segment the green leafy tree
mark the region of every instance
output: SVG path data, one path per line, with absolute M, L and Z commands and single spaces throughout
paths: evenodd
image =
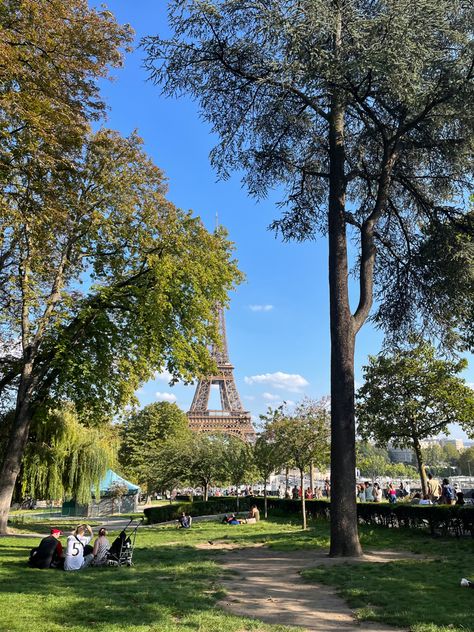
M 462 451 L 460 455 L 459 460 L 459 467 L 462 475 L 474 476 L 474 445 Z
M 161 491 L 172 490 L 187 482 L 192 476 L 191 466 L 192 460 L 192 444 L 193 438 L 190 432 L 186 433 L 177 433 L 169 436 L 160 443 L 159 449 L 150 452 L 149 467 L 148 489 Z M 170 504 L 172 501 L 172 496 L 170 493 Z
M 282 406 L 278 409 L 272 421 L 266 429 L 274 439 L 285 461 L 290 463 L 298 469 L 300 474 L 302 521 L 302 528 L 306 529 L 307 523 L 306 518 L 304 480 L 305 472 L 309 471 L 311 464 L 317 465 L 321 469 L 327 465 L 329 461 L 330 414 L 327 400 L 314 401 L 309 399 L 305 399 L 295 407 L 294 413 L 290 414 Z
M 384 447 L 380 447 L 365 441 L 358 441 L 356 444 L 356 464 L 362 476 L 369 478 L 373 480 L 380 476 L 387 475 L 390 469 L 390 463 L 387 449 Z
M 331 555 L 360 555 L 354 492 L 355 474 L 354 360 L 355 337 L 371 313 L 374 295 L 379 305 L 373 317 L 389 332 L 406 329 L 407 321 L 430 322 L 431 330 L 452 325 L 424 294 L 424 275 L 411 266 L 424 240 L 423 227 L 428 233 L 434 224 L 456 224 L 469 209 L 464 190 L 472 172 L 473 119 L 469 107 L 474 99 L 472 51 L 473 7 L 462 0 L 314 0 L 305 2 L 236 0 L 168 0 L 172 37 L 168 40 L 153 35 L 144 40 L 149 75 L 171 97 L 186 92 L 199 103 L 201 117 L 210 124 L 219 141 L 210 158 L 221 177 L 227 177 L 231 170 L 245 170 L 244 180 L 251 194 L 263 198 L 271 187 L 282 187 L 284 214 L 271 225 L 287 239 L 314 239 L 318 233 L 328 236 L 331 355 L 332 474 Z M 355 306 L 350 305 L 348 284 L 350 263 L 347 245 L 348 237 L 352 240 L 360 292 Z M 445 290 L 444 283 L 430 283 L 433 290 Z M 447 272 L 439 265 L 439 275 Z
M 70 156 L 81 146 L 89 128 L 89 121 L 100 119 L 106 108 L 100 94 L 98 80 L 108 77 L 110 69 L 122 65 L 121 50 L 132 42 L 133 32 L 128 25 L 119 25 L 113 15 L 103 8 L 91 8 L 86 0 L 4 0 L 0 6 L 0 83 L 2 87 L 2 98 L 0 110 L 0 186 L 5 192 L 11 183 L 21 177 L 32 177 L 35 172 L 59 168 L 68 171 Z
M 275 412 L 270 408 L 267 415 L 261 415 L 260 418 L 265 424 L 264 429 L 258 436 L 255 443 L 253 452 L 254 454 L 254 461 L 256 469 L 262 478 L 264 483 L 264 517 L 268 518 L 267 497 L 267 483 L 270 475 L 280 469 L 285 464 L 282 451 L 273 434 L 269 426 L 274 418 Z
M 399 349 L 389 356 L 370 357 L 368 366 L 364 367 L 364 384 L 358 391 L 358 431 L 363 438 L 375 440 L 378 444 L 387 444 L 390 440 L 395 445 L 402 447 L 411 446 L 415 452 L 423 493 L 427 493 L 427 484 L 421 444 L 421 440 L 446 431 L 449 423 L 459 423 L 466 431 L 474 432 L 474 393 L 458 375 L 467 365 L 466 360 L 450 361 L 437 358 L 433 346 L 421 341 L 406 349 Z
M 95 489 L 95 496 L 99 495 L 99 484 L 107 469 L 115 466 L 118 447 L 118 435 L 115 427 L 110 424 L 103 423 L 100 427 L 87 427 L 82 424 L 72 404 L 65 404 L 58 408 L 41 408 L 37 410 L 32 420 L 29 440 L 22 459 L 20 474 L 16 482 L 16 499 L 20 500 L 26 497 L 56 500 L 72 497 L 82 504 L 90 503 L 92 490 Z M 2 439 L 0 443 L 0 460 L 4 455 L 14 416 L 10 413 L 0 418 L 0 429 L 2 433 Z
M 128 493 L 128 488 L 125 484 L 118 481 L 114 481 L 111 485 L 108 490 L 108 495 L 112 500 L 112 514 L 116 513 L 116 507 L 119 514 L 121 511 L 122 498 Z
M 1 331 L 6 333 L 0 361 L 0 392 L 3 400 L 15 407 L 15 417 L 0 479 L 0 531 L 4 531 L 11 497 L 27 440 L 34 408 L 49 399 L 72 401 L 79 415 L 89 425 L 115 414 L 134 398 L 136 387 L 165 366 L 175 378 L 180 375 L 186 380 L 201 372 L 210 372 L 213 366 L 207 347 L 218 335 L 214 308 L 217 301 L 224 303 L 238 273 L 223 231 L 210 235 L 199 220 L 176 208 L 166 200 L 163 174 L 146 155 L 136 134 L 127 139 L 103 129 L 90 137 L 69 171 L 55 171 L 31 184 L 32 196 L 8 197 L 0 215 L 0 222 L 9 259 L 1 285 Z
M 198 433 L 194 433 L 190 447 L 189 462 L 190 481 L 195 485 L 201 486 L 203 490 L 203 500 L 208 501 L 209 487 L 212 484 L 217 484 L 227 479 L 227 474 L 224 467 L 226 447 L 226 437 L 219 435 L 214 436 Z
M 119 460 L 125 474 L 140 484 L 141 488 L 146 488 L 149 494 L 157 490 L 167 489 L 170 483 L 159 464 L 163 463 L 163 468 L 169 468 L 171 480 L 175 479 L 176 475 L 171 476 L 171 471 L 176 469 L 172 466 L 174 459 L 173 448 L 179 444 L 192 441 L 186 415 L 176 404 L 167 402 L 158 402 L 149 405 L 137 412 L 130 415 L 121 427 L 121 443 L 119 455 Z M 160 475 L 156 476 L 158 466 Z M 173 439 L 173 446 L 169 442 Z
M 444 467 L 445 463 L 443 456 L 443 452 L 442 447 L 438 444 L 433 444 L 421 448 L 423 462 L 427 468 L 434 473 L 439 474 L 440 469 Z
M 228 436 L 225 441 L 222 460 L 223 472 L 222 476 L 232 484 L 236 489 L 236 508 L 239 512 L 240 500 L 240 489 L 241 485 L 252 481 L 256 475 L 253 450 L 252 446 L 238 437 Z

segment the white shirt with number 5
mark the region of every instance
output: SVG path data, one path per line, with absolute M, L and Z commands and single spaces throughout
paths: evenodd
M 76 536 L 71 534 L 67 539 L 67 543 L 64 566 L 64 570 L 79 570 L 83 566 L 84 560 L 84 546 L 90 543 L 91 537 L 83 535 Z

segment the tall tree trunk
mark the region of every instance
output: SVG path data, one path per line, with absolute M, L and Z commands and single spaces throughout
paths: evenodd
M 424 466 L 422 452 L 420 442 L 417 436 L 412 436 L 414 450 L 417 461 L 418 469 L 420 477 L 421 484 L 423 496 L 428 495 L 428 489 L 426 471 Z
M 31 420 L 31 394 L 33 389 L 32 368 L 32 363 L 26 363 L 23 368 L 17 395 L 15 418 L 10 434 L 0 474 L 0 533 L 5 535 L 8 531 L 8 516 L 16 481 L 21 467 L 21 463 L 28 437 Z
M 301 493 L 301 497 L 302 519 L 302 530 L 306 530 L 307 526 L 306 513 L 305 501 L 304 484 L 304 470 L 300 470 L 300 475 Z
M 206 502 L 208 501 L 208 490 L 209 484 L 207 482 L 204 484 L 203 493 L 204 491 L 204 496 L 203 500 Z
M 355 422 L 354 399 L 354 357 L 355 331 L 348 297 L 348 266 L 345 209 L 345 190 L 344 107 L 341 96 L 335 91 L 331 103 L 329 127 L 329 150 L 330 154 L 328 220 L 331 357 L 331 533 L 330 556 L 360 556 L 362 552 L 358 536 L 355 488 Z M 341 17 L 335 36 L 336 55 L 341 39 Z
M 285 469 L 285 498 L 287 498 L 289 493 L 289 469 L 288 465 Z
M 236 511 L 239 512 L 239 487 L 237 487 L 236 490 Z
M 315 487 L 314 482 L 314 465 L 312 462 L 310 465 L 309 473 L 310 481 L 310 486 L 311 492 L 312 494 Z

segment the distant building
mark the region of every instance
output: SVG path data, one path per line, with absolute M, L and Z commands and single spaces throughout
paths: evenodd
M 404 463 L 411 464 L 414 460 L 414 453 L 412 449 L 408 448 L 400 448 L 389 444 L 387 448 L 389 456 L 392 462 L 399 463 Z
M 444 438 L 440 439 L 440 446 L 450 445 L 454 445 L 455 448 L 459 451 L 461 451 L 465 449 L 464 443 L 463 440 L 459 439 L 450 439 Z
M 467 447 L 461 439 L 445 438 L 428 438 L 430 439 L 421 440 L 420 443 L 422 448 L 425 448 L 436 445 L 442 447 L 446 445 L 452 445 L 459 451 L 463 450 Z

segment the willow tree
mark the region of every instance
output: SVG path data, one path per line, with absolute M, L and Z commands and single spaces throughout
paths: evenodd
M 231 247 L 222 232 L 208 233 L 199 219 L 174 207 L 166 198 L 164 176 L 143 151 L 139 137 L 122 138 L 116 133 L 104 129 L 90 135 L 79 151 L 70 155 L 67 168 L 37 168 L 10 181 L 9 192 L 16 190 L 15 196 L 5 194 L 0 217 L 8 258 L 1 286 L 2 331 L 12 346 L 2 348 L 0 367 L 0 396 L 14 405 L 15 417 L 0 476 L 0 531 L 5 529 L 10 501 L 35 412 L 46 400 L 71 401 L 84 424 L 99 424 L 131 402 L 138 385 L 166 366 L 171 375 L 189 380 L 200 371 L 210 371 L 212 364 L 207 347 L 217 336 L 214 308 L 216 302 L 226 303 L 228 292 L 239 275 L 231 256 Z
M 65 404 L 59 408 L 47 408 L 39 411 L 33 418 L 30 430 L 30 437 L 23 456 L 19 484 L 22 499 L 26 496 L 51 500 L 73 497 L 80 503 L 85 504 L 90 502 L 93 489 L 98 495 L 100 482 L 108 468 L 115 465 L 118 447 L 118 434 L 111 425 L 103 424 L 99 427 L 87 427 L 81 424 L 73 406 Z
M 421 226 L 459 219 L 465 211 L 464 189 L 472 174 L 473 119 L 471 113 L 473 96 L 472 3 L 460 0 L 208 0 L 169 0 L 169 17 L 174 36 L 169 41 L 153 35 L 144 40 L 149 74 L 168 96 L 189 93 L 200 105 L 200 116 L 209 123 L 220 142 L 211 153 L 211 162 L 223 178 L 233 169 L 243 170 L 250 193 L 263 197 L 272 186 L 284 188 L 283 213 L 271 226 L 287 239 L 312 239 L 319 233 L 328 236 L 331 352 L 332 458 L 331 555 L 360 555 L 355 497 L 354 348 L 357 334 L 370 315 L 375 292 L 380 303 L 376 314 L 384 327 L 398 323 L 387 316 L 395 313 L 406 284 L 396 282 L 409 267 L 421 239 Z M 349 302 L 348 280 L 350 264 L 347 245 L 348 234 L 354 240 L 355 264 L 360 293 L 353 307 Z M 386 270 L 397 273 L 387 292 Z M 418 284 L 419 275 L 405 275 L 410 283 Z M 416 319 L 423 311 L 414 309 L 409 313 Z M 420 302 L 425 314 L 431 303 Z

